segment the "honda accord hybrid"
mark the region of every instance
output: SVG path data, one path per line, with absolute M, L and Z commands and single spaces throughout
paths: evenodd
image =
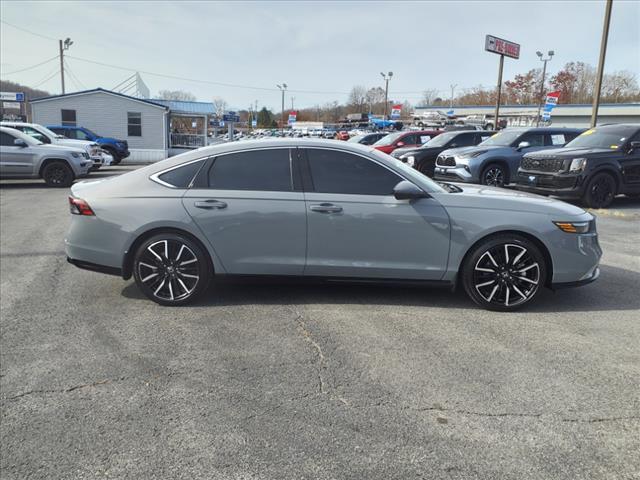
M 460 287 L 481 307 L 502 311 L 514 310 L 532 301 L 543 287 L 556 288 L 586 284 L 598 278 L 601 253 L 594 217 L 577 206 L 535 195 L 479 185 L 438 183 L 374 148 L 353 143 L 306 139 L 278 139 L 229 143 L 195 150 L 113 178 L 75 183 L 68 198 L 72 222 L 65 242 L 68 261 L 80 268 L 132 278 L 146 297 L 162 305 L 181 305 L 191 302 L 207 290 L 213 275 L 257 275 L 310 277 L 332 280 L 419 281 L 429 285 Z

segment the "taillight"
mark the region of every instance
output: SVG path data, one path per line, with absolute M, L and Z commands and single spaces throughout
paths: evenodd
M 69 203 L 70 213 L 77 215 L 94 216 L 95 214 L 89 205 L 86 201 L 82 199 L 69 196 Z

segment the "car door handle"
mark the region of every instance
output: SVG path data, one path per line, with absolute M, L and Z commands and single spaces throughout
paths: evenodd
M 227 203 L 221 201 L 215 200 L 206 200 L 204 201 L 198 201 L 194 202 L 194 206 L 198 208 L 207 209 L 223 209 L 227 207 Z
M 314 204 L 310 206 L 310 210 L 315 212 L 326 213 L 337 213 L 342 211 L 343 209 L 342 207 L 335 205 L 331 203 L 323 203 L 319 204 Z

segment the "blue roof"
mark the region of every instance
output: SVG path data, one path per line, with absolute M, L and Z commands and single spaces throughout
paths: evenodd
M 156 99 L 151 99 L 152 102 L 166 106 L 173 112 L 178 113 L 182 113 L 206 115 L 212 115 L 216 114 L 213 104 L 209 102 L 183 101 Z

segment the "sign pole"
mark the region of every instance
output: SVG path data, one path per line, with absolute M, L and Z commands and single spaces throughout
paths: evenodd
M 607 47 L 609 27 L 610 23 L 612 4 L 612 0 L 607 0 L 605 11 L 604 23 L 603 27 L 599 59 L 595 88 L 593 100 L 591 122 L 591 128 L 595 127 L 597 122 L 598 112 L 601 93 L 601 87 Z
M 501 88 L 503 72 L 504 55 L 500 55 L 499 65 L 499 69 L 497 87 L 497 98 L 495 112 L 494 123 L 494 127 L 497 131 L 499 128 L 499 115 L 501 96 Z

